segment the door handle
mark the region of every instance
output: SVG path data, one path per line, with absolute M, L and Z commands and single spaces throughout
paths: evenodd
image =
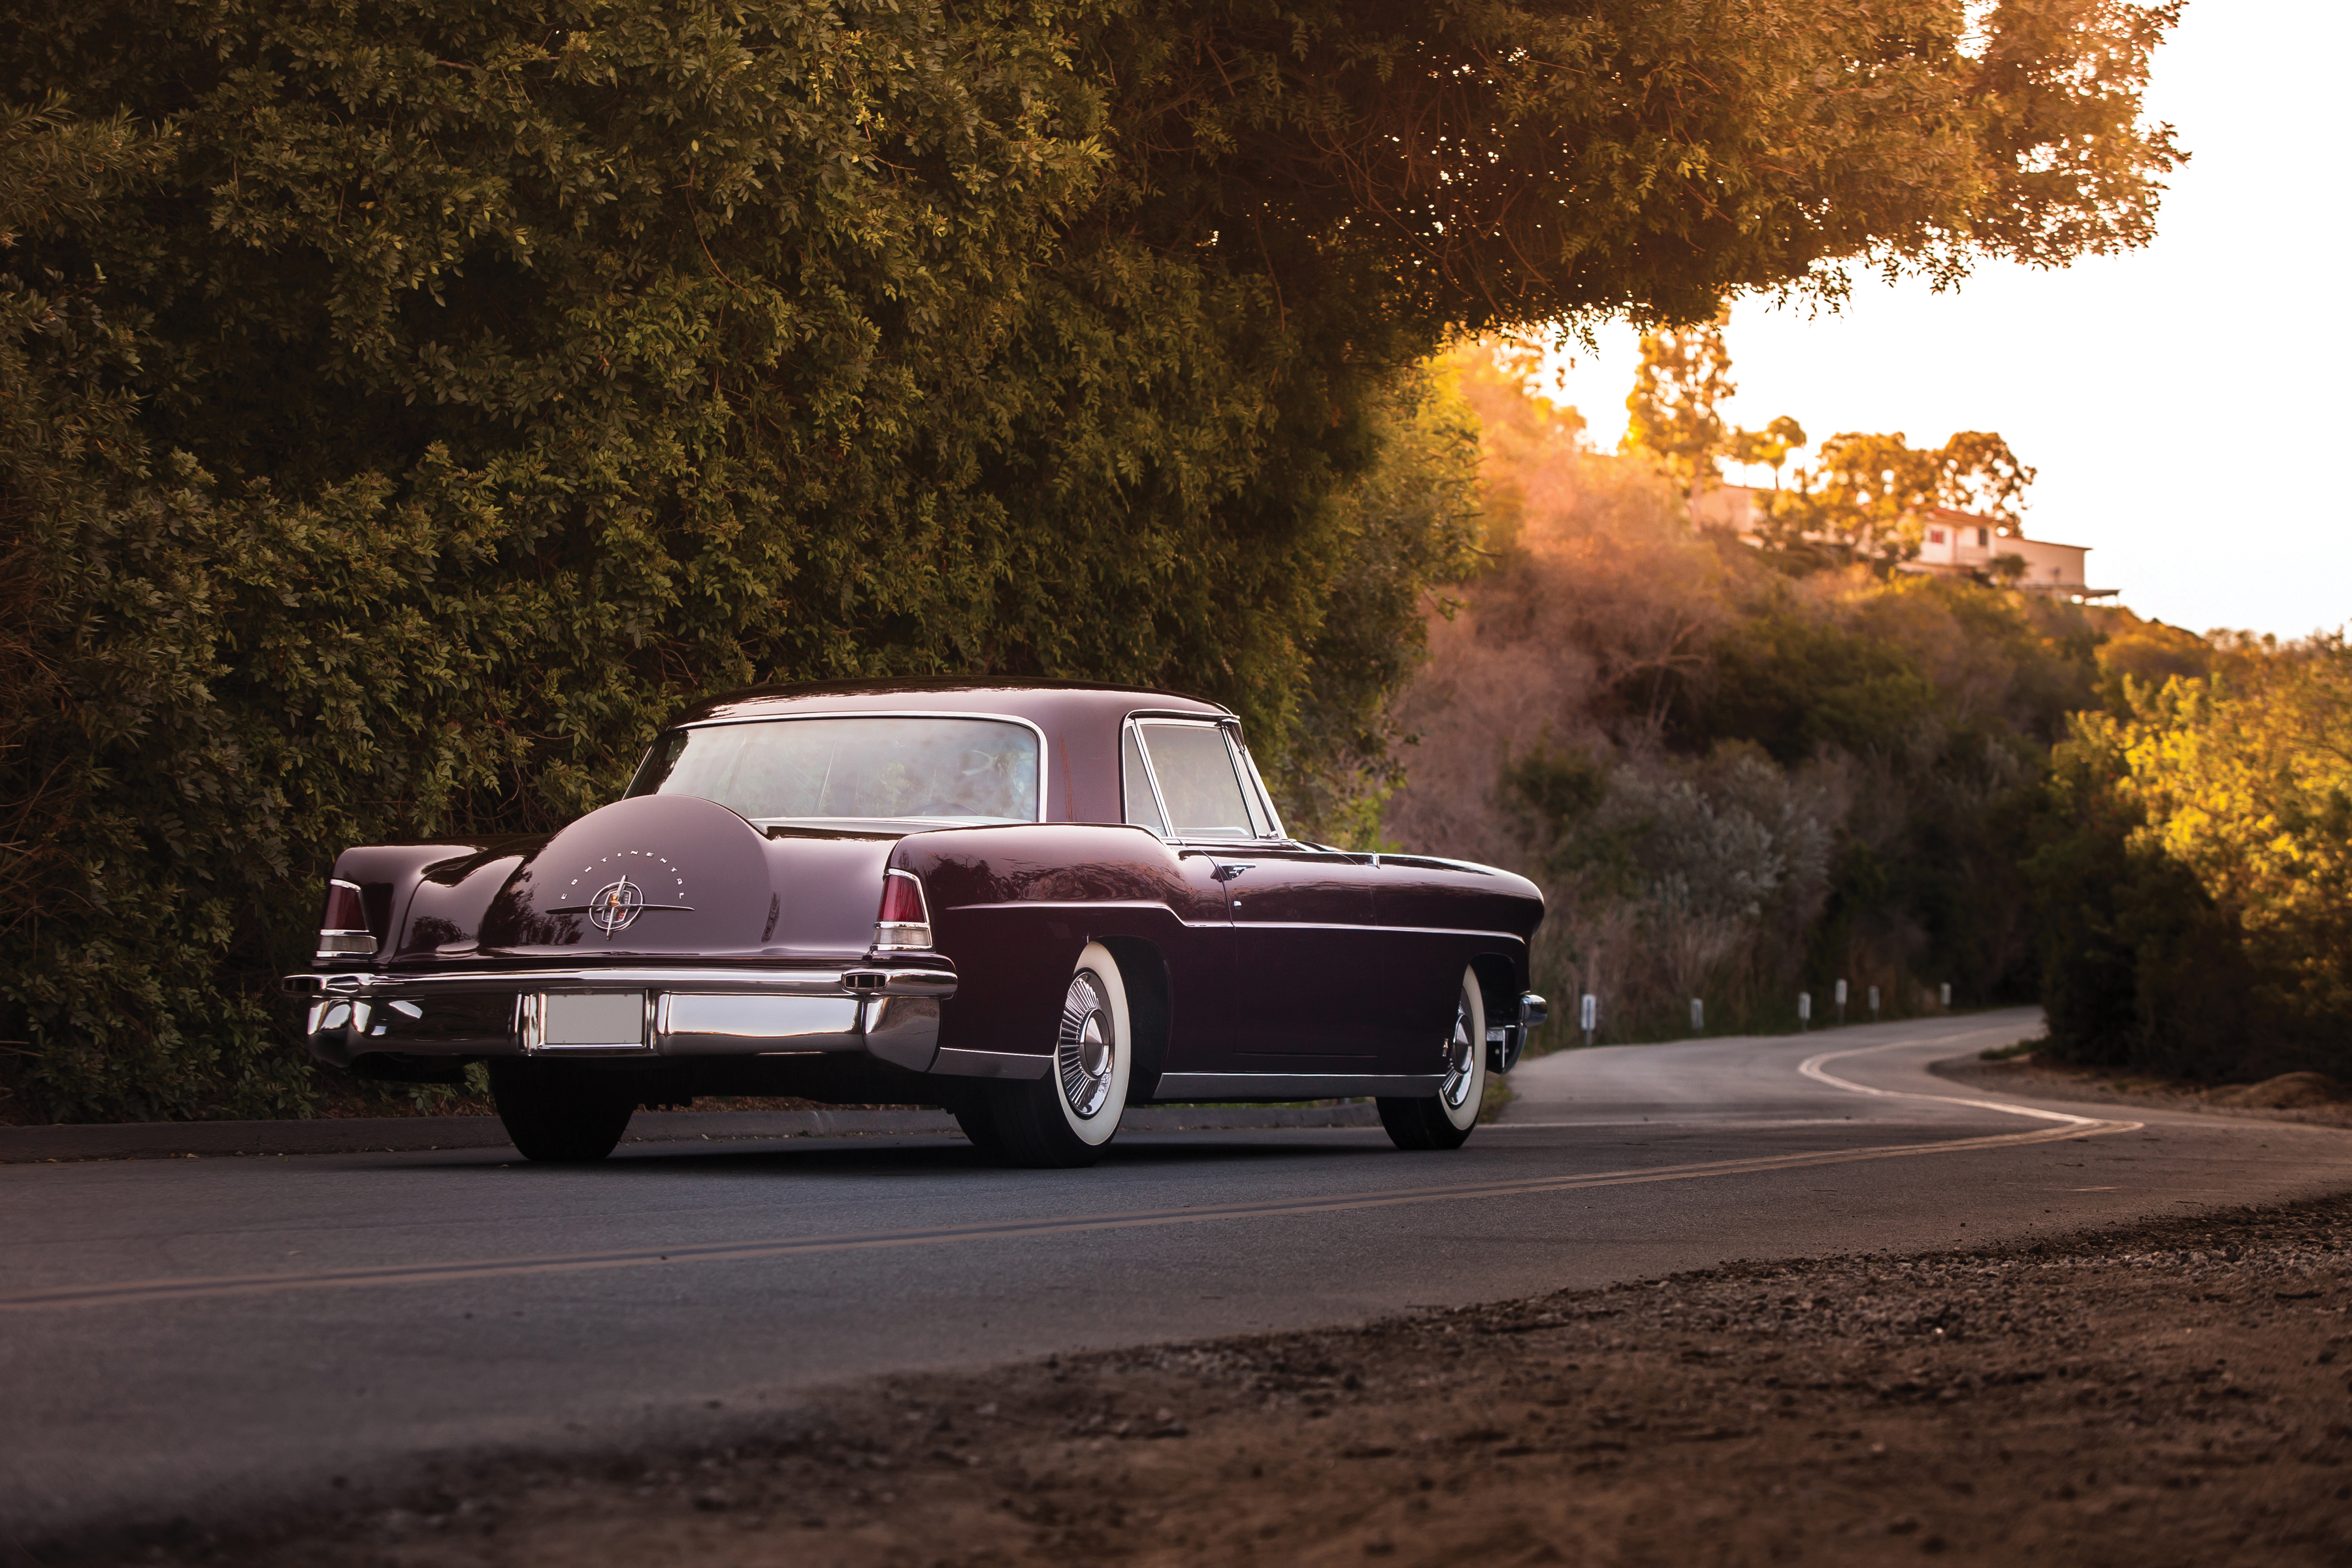
M 1223 862 L 1217 865 L 1213 874 L 1213 879 L 1221 882 L 1230 882 L 1248 870 L 1255 868 L 1255 863 Z

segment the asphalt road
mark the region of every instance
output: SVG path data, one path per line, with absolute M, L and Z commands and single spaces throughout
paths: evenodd
M 809 1388 L 869 1373 L 977 1365 L 1050 1352 L 1319 1323 L 1664 1274 L 1732 1259 L 1950 1246 L 2352 1188 L 2352 1132 L 2302 1125 L 2141 1111 L 2121 1121 L 1963 1089 L 1925 1072 L 1925 1063 L 2039 1032 L 2027 1011 L 1810 1034 L 1565 1053 L 1523 1065 L 1509 1113 L 1457 1153 L 1397 1153 L 1376 1131 L 1166 1133 L 1123 1138 L 1100 1167 L 1073 1173 L 1000 1171 L 950 1137 L 645 1148 L 589 1170 L 530 1167 L 492 1151 L 80 1163 L 0 1167 L 0 1539 L 26 1542 L 178 1515 L 211 1520 L 320 1492 L 340 1476 L 372 1488 L 490 1448 L 609 1447 L 786 1410 Z

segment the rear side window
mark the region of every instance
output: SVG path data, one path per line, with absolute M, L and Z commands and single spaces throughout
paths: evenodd
M 1138 725 L 1168 814 L 1170 836 L 1183 838 L 1250 838 L 1258 833 L 1227 742 L 1216 726 L 1144 721 Z

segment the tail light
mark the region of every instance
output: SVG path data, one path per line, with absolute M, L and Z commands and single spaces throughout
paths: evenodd
M 887 872 L 873 946 L 876 952 L 929 950 L 933 939 L 921 882 L 910 872 L 894 869 Z
M 369 928 L 361 890 L 356 884 L 338 879 L 330 880 L 314 958 L 322 963 L 372 956 L 377 952 L 377 940 Z

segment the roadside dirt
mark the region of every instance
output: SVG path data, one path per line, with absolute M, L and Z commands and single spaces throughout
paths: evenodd
M 165 1536 L 113 1557 L 121 1563 L 231 1562 L 269 1568 L 596 1568 L 620 1564 L 1003 1568 L 1048 1563 L 1885 1563 L 1922 1556 L 1984 1563 L 2342 1565 L 2352 1553 L 2352 1197 L 2284 1209 L 2159 1224 L 2021 1249 L 1739 1266 L 1647 1283 L 1417 1315 L 1349 1329 L 1214 1342 L 860 1385 L 710 1448 L 448 1468 L 446 1487 L 332 1508 L 238 1540 Z
M 2128 1106 L 2352 1128 L 2352 1090 L 2318 1073 L 2296 1073 L 2250 1085 L 2199 1086 L 2115 1069 L 2099 1069 L 2047 1062 L 2029 1055 L 1999 1061 L 1965 1057 L 1932 1063 L 1928 1070 L 1955 1082 L 2045 1100 Z

